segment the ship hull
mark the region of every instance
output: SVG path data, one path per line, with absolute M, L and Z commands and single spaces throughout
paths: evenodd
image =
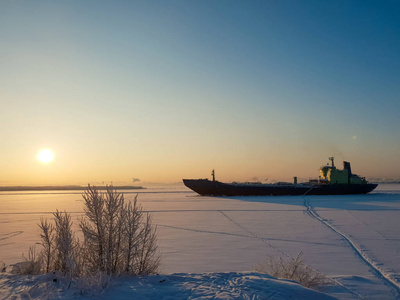
M 241 184 L 231 183 L 233 184 L 224 183 L 217 181 L 212 181 L 205 179 L 182 179 L 185 185 L 197 193 L 204 196 L 242 196 L 265 195 L 277 196 L 292 195 L 335 195 L 358 194 L 367 194 L 376 188 L 378 184 L 314 184 Z

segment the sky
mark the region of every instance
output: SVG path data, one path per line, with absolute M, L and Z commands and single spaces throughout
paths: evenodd
M 217 180 L 290 180 L 294 176 L 301 178 L 317 177 L 319 168 L 328 162 L 328 157 L 334 156 L 338 165 L 344 160 L 351 161 L 353 172 L 368 178 L 400 178 L 400 3 L 396 1 L 255 1 L 94 1 L 31 1 L 5 0 L 0 2 L 0 166 L 0 185 L 131 183 L 133 178 L 138 178 L 143 182 L 177 182 L 184 178 L 210 178 L 211 169 L 215 169 Z M 55 156 L 51 163 L 41 163 L 36 156 L 42 148 L 49 148 Z

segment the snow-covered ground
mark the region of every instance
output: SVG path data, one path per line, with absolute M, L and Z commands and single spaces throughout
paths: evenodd
M 252 295 L 258 295 L 261 300 L 275 294 L 275 299 L 289 299 L 292 292 L 298 298 L 311 298 L 301 293 L 313 293 L 290 282 L 274 280 L 268 276 L 251 272 L 253 267 L 269 256 L 292 258 L 302 251 L 304 260 L 309 266 L 331 278 L 331 284 L 323 288 L 323 292 L 340 299 L 395 299 L 400 297 L 400 185 L 380 185 L 373 193 L 366 195 L 338 196 L 240 197 L 201 197 L 183 187 L 164 188 L 160 189 L 152 188 L 140 191 L 138 199 L 147 211 L 152 212 L 154 223 L 158 225 L 159 246 L 162 256 L 162 272 L 163 280 L 155 276 L 144 279 L 120 279 L 107 290 L 105 296 L 113 294 L 128 298 L 134 292 L 150 299 L 158 299 L 162 296 L 182 299 L 216 296 L 225 299 L 252 299 Z M 70 211 L 76 220 L 82 213 L 83 204 L 80 192 L 67 193 L 0 193 L 0 260 L 9 265 L 21 260 L 22 253 L 27 253 L 29 247 L 39 240 L 37 224 L 41 216 L 48 217 L 57 209 Z M 11 299 L 10 293 L 19 291 L 16 286 L 29 288 L 29 283 L 8 275 L 0 275 L 0 297 Z M 125 199 L 132 199 L 136 194 L 126 190 Z M 37 286 L 43 276 L 32 281 Z M 287 293 L 280 294 L 280 288 Z
M 157 300 L 210 299 L 247 299 L 258 300 L 271 299 L 278 300 L 293 299 L 326 300 L 336 299 L 328 295 L 305 288 L 298 284 L 287 280 L 278 280 L 268 275 L 252 272 L 222 272 L 220 273 L 208 273 L 196 274 L 180 273 L 165 275 L 155 275 L 143 277 L 117 278 L 110 281 L 105 281 L 109 287 L 100 289 L 95 285 L 94 287 L 85 283 L 81 283 L 67 279 L 52 281 L 56 277 L 51 274 L 36 276 L 20 276 L 4 275 L 0 276 L 0 299 L 82 299 L 138 299 L 142 300 L 151 299 Z

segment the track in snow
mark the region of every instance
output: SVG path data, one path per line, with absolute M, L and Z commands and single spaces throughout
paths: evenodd
M 2 235 L 0 235 L 0 241 L 6 240 L 21 234 L 24 232 L 22 231 L 16 231 L 14 232 L 6 233 Z
M 336 233 L 340 235 L 343 239 L 347 241 L 347 242 L 354 251 L 357 256 L 366 264 L 372 269 L 376 276 L 384 281 L 394 292 L 396 296 L 396 299 L 400 299 L 400 285 L 382 270 L 367 256 L 365 252 L 360 249 L 350 237 L 345 234 L 341 232 L 332 225 L 318 215 L 318 214 L 310 204 L 308 199 L 304 196 L 304 205 L 306 208 L 309 215 L 319 221 L 326 226 Z
M 294 260 L 296 259 L 282 249 L 277 246 L 272 244 L 268 239 L 260 237 L 256 234 L 246 228 L 245 227 L 234 220 L 225 213 L 222 211 L 220 211 L 227 219 L 250 234 L 255 238 L 256 238 L 266 243 L 271 247 L 280 252 L 290 259 Z M 347 290 L 352 294 L 359 298 L 363 298 L 362 296 L 350 288 L 346 286 L 337 280 L 330 277 L 328 277 L 331 281 L 338 285 Z M 308 266 L 316 272 L 319 273 L 319 272 L 310 266 Z
M 253 237 L 265 243 L 276 250 L 283 254 L 283 255 L 292 259 L 292 260 L 296 259 L 290 255 L 286 252 L 277 246 L 271 243 L 268 239 L 260 237 L 255 233 L 249 230 L 245 227 L 231 218 L 226 213 L 221 210 L 219 212 L 226 218 L 231 222 L 243 230 L 248 233 Z
M 277 241 L 282 241 L 278 239 L 271 239 L 258 236 L 257 234 L 247 228 L 243 225 L 239 223 L 228 215 L 227 212 L 234 211 L 238 210 L 212 210 L 217 211 L 223 215 L 227 219 L 236 226 L 242 229 L 247 234 L 241 234 L 226 232 L 212 231 L 181 227 L 162 224 L 157 224 L 157 226 L 174 229 L 196 232 L 219 234 L 229 235 L 241 237 L 257 239 L 271 247 L 290 259 L 294 260 L 295 258 L 289 254 L 279 247 L 275 245 L 271 242 L 272 240 Z M 348 291 L 359 299 L 363 299 L 363 297 L 355 291 L 337 280 L 328 276 L 329 279 L 334 283 Z M 319 272 L 310 266 L 308 266 L 312 269 L 317 272 Z
M 193 232 L 204 233 L 216 234 L 225 235 L 235 236 L 239 237 L 263 240 L 264 243 L 266 239 L 258 236 L 252 233 L 246 234 L 233 233 L 224 231 L 216 231 L 200 229 L 189 228 L 185 227 L 181 227 L 156 223 L 157 227 L 169 228 L 174 229 Z M 325 243 L 321 243 L 302 241 L 286 239 L 270 238 L 267 239 L 270 241 L 282 241 L 296 243 L 309 243 L 314 245 L 333 246 L 335 246 L 333 244 Z

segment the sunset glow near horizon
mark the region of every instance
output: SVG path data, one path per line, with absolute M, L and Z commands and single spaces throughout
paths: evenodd
M 0 3 L 0 33 L 2 38 L 0 79 L 2 83 L 0 93 L 2 105 L 0 123 L 1 162 L 0 185 L 49 184 L 82 184 L 97 182 L 132 183 L 132 178 L 139 178 L 143 182 L 178 182 L 183 178 L 210 178 L 211 169 L 216 169 L 217 179 L 224 181 L 262 179 L 290 180 L 294 176 L 301 178 L 317 177 L 319 167 L 327 163 L 329 156 L 335 156 L 337 165 L 343 160 L 351 161 L 353 172 L 366 177 L 400 178 L 400 3 L 396 1 L 253 1 L 25 1 L 5 0 Z M 57 156 L 50 164 L 37 163 L 37 152 L 47 144 Z

